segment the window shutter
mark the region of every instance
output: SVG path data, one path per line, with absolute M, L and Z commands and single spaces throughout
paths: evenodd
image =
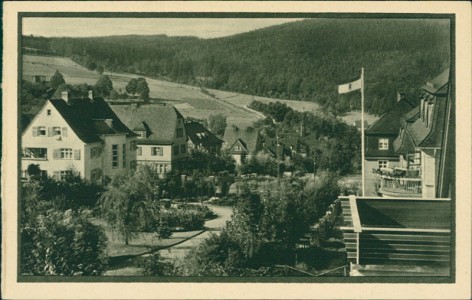
M 62 133 L 61 131 L 63 137 L 67 137 L 67 127 L 63 127 L 62 129 Z
M 38 127 L 32 127 L 32 133 L 33 137 L 36 137 L 38 134 Z
M 48 137 L 54 136 L 53 135 L 53 128 L 51 127 L 46 128 L 48 129 Z
M 54 149 L 53 154 L 53 158 L 55 159 L 59 159 L 60 157 L 60 149 Z
M 74 159 L 76 160 L 80 160 L 80 150 L 74 150 Z
M 60 180 L 60 171 L 53 171 L 53 178 L 57 180 Z

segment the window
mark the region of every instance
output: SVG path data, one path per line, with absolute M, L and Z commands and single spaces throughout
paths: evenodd
M 47 148 L 24 148 L 23 155 L 23 157 L 27 158 L 38 159 L 47 159 Z
M 100 180 L 101 176 L 102 176 L 102 172 L 101 169 L 97 168 L 91 171 L 91 181 L 94 182 Z
M 159 164 L 159 173 L 163 173 L 163 165 L 161 164 Z
M 378 142 L 378 149 L 381 150 L 388 150 L 389 142 L 387 138 L 380 138 Z
M 183 129 L 181 128 L 177 128 L 177 135 L 178 139 L 179 137 L 183 137 Z
M 117 168 L 118 166 L 118 146 L 119 145 L 115 144 L 113 145 L 112 146 L 112 168 Z
M 47 115 L 50 116 L 51 115 L 51 111 L 49 108 L 47 111 Z
M 181 145 L 181 152 L 183 155 L 186 151 L 186 146 L 185 145 Z
M 178 146 L 174 146 L 173 151 L 174 155 L 178 155 L 179 153 L 179 147 Z
M 138 134 L 138 138 L 142 139 L 147 137 L 146 135 L 146 131 L 135 131 L 136 134 Z
M 142 155 L 142 147 L 137 147 L 137 155 L 140 156 Z
M 60 137 L 61 133 L 61 127 L 53 127 L 52 130 L 52 135 L 54 136 L 59 135 Z
M 96 158 L 100 157 L 101 153 L 101 148 L 99 147 L 93 147 L 91 150 L 91 158 Z
M 161 147 L 151 147 L 151 155 L 154 156 L 163 156 L 163 148 Z
M 60 150 L 60 158 L 63 159 L 72 159 L 73 152 L 71 148 L 63 148 L 61 149 Z
M 380 169 L 384 168 L 388 168 L 388 161 L 386 160 L 379 160 L 378 163 L 378 168 Z
M 123 144 L 122 151 L 123 158 L 122 163 L 122 167 L 125 168 L 126 168 L 126 144 Z
M 235 146 L 234 149 L 236 151 L 240 151 L 241 150 L 240 146 Z
M 53 177 L 54 179 L 63 181 L 67 179 L 68 176 L 72 176 L 73 175 L 71 170 L 67 170 L 65 171 L 54 171 L 53 173 Z
M 130 151 L 135 151 L 137 149 L 137 145 L 136 141 L 131 141 L 130 144 Z

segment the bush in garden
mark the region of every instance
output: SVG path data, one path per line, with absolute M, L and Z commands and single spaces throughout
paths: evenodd
M 22 245 L 21 250 L 21 273 L 35 275 L 100 275 L 104 270 L 106 263 L 106 237 L 102 230 L 97 226 L 89 222 L 87 212 L 81 212 L 75 213 L 70 210 L 63 212 L 51 209 L 39 215 L 21 228 Z

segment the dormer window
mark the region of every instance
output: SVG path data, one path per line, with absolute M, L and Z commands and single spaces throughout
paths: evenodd
M 378 149 L 381 150 L 388 150 L 389 143 L 388 138 L 380 138 L 378 142 Z
M 146 132 L 147 131 L 135 131 L 135 132 L 138 136 L 138 138 L 143 139 L 147 137 Z

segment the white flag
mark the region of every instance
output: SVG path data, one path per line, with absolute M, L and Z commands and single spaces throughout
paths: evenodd
M 361 85 L 362 85 L 361 79 L 359 79 L 357 80 L 349 83 L 343 84 L 338 86 L 338 93 L 340 94 L 352 92 L 352 91 L 361 89 Z

